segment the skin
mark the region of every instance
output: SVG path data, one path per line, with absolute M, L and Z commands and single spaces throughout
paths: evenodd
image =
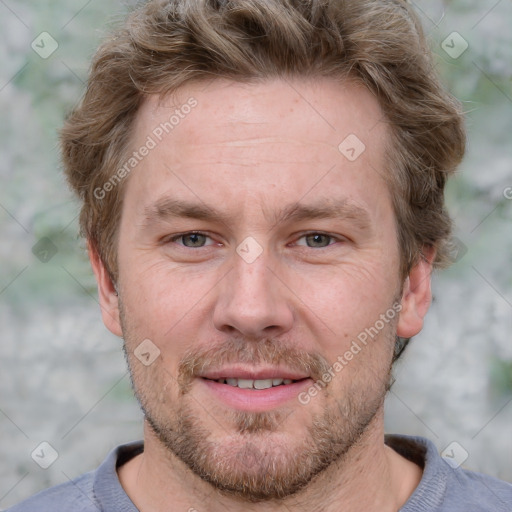
M 113 333 L 123 337 L 137 397 L 151 417 L 171 437 L 178 427 L 176 418 L 188 413 L 204 463 L 225 462 L 216 476 L 243 475 L 246 480 L 276 469 L 275 481 L 288 469 L 294 474 L 308 463 L 296 464 L 314 446 L 310 428 L 318 420 L 340 443 L 332 446 L 337 456 L 297 491 L 280 499 L 258 499 L 218 489 L 197 474 L 168 448 L 173 439 L 164 439 L 145 421 L 145 452 L 118 469 L 121 483 L 139 510 L 146 512 L 175 510 L 314 511 L 395 511 L 405 503 L 421 479 L 421 469 L 383 444 L 383 400 L 388 382 L 395 333 L 408 338 L 420 332 L 430 301 L 431 251 L 413 267 L 405 281 L 400 278 L 396 224 L 389 190 L 383 179 L 387 128 L 378 102 L 363 86 L 317 78 L 313 80 L 271 80 L 257 84 L 239 84 L 221 80 L 188 86 L 172 98 L 149 97 L 139 111 L 133 134 L 133 148 L 140 147 L 152 131 L 192 95 L 199 102 L 189 115 L 149 153 L 127 180 L 118 242 L 119 296 L 95 250 L 90 246 L 90 257 L 97 280 L 104 322 Z M 186 389 L 179 386 L 183 358 L 207 353 L 207 370 L 234 365 L 246 371 L 282 371 L 303 357 L 331 365 L 349 349 L 359 334 L 376 323 L 398 300 L 402 310 L 308 404 L 302 405 L 295 395 L 310 388 L 316 377 L 313 369 L 288 400 L 253 401 L 242 397 L 236 406 L 196 375 L 186 381 Z M 169 199 L 210 206 L 223 216 L 205 219 L 155 215 L 155 205 Z M 294 205 L 323 206 L 342 202 L 350 207 L 343 216 L 325 218 L 291 218 L 276 220 L 282 210 Z M 356 134 L 367 148 L 355 161 L 349 161 L 337 148 L 349 134 Z M 161 351 L 153 365 L 141 365 L 133 353 L 145 338 Z M 249 264 L 235 250 L 249 236 L 264 250 Z M 280 363 L 260 348 L 267 342 L 284 356 Z M 207 238 L 176 238 L 189 231 L 201 231 Z M 333 238 L 305 236 L 314 233 L 327 234 Z M 185 247 L 193 241 L 205 246 Z M 226 356 L 221 348 L 231 347 Z

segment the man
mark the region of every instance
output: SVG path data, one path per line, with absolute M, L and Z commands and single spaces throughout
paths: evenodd
M 133 512 L 208 511 L 511 511 L 512 485 L 448 466 L 427 439 L 383 435 L 383 401 L 390 384 L 391 367 L 406 340 L 420 332 L 430 301 L 430 271 L 446 263 L 451 224 L 443 205 L 443 185 L 464 154 L 464 134 L 459 106 L 438 84 L 419 24 L 407 4 L 397 0 L 330 1 L 266 0 L 176 0 L 148 2 L 96 53 L 85 97 L 62 131 L 63 156 L 68 179 L 83 202 L 81 224 L 98 284 L 103 320 L 112 332 L 123 338 L 135 393 L 145 414 L 144 442 L 118 447 L 96 471 L 31 498 L 11 511 Z

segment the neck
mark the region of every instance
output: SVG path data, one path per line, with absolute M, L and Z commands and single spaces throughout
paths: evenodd
M 353 446 L 342 460 L 333 464 L 301 491 L 279 502 L 248 503 L 222 494 L 194 474 L 178 459 L 166 451 L 149 426 L 145 424 L 145 451 L 118 469 L 121 484 L 140 512 L 168 512 L 170 502 L 176 510 L 198 510 L 240 512 L 309 511 L 333 512 L 341 509 L 345 512 L 368 511 L 395 512 L 404 505 L 419 483 L 422 473 L 419 467 L 402 457 L 384 444 L 383 415 L 381 410 L 357 445 Z

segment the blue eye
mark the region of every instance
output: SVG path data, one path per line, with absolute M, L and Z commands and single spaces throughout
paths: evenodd
M 201 247 L 205 245 L 207 236 L 197 233 L 193 233 L 188 235 L 183 235 L 181 238 L 185 246 L 190 247 Z M 189 241 L 190 243 L 186 243 L 186 241 Z
M 335 239 L 331 236 L 326 234 L 320 233 L 310 233 L 312 234 L 303 235 L 299 240 L 305 239 L 306 243 L 305 244 L 297 243 L 297 245 L 305 245 L 312 248 L 322 248 L 327 247 L 332 244 Z
M 199 232 L 191 232 L 187 233 L 181 234 L 168 239 L 168 242 L 176 243 L 181 246 L 187 248 L 200 248 L 215 244 L 215 242 L 206 234 Z M 296 245 L 311 248 L 325 248 L 336 243 L 337 239 L 336 237 L 323 233 L 317 232 L 306 234 L 297 239 Z
M 210 237 L 204 234 L 195 232 L 183 234 L 174 237 L 169 240 L 171 242 L 177 242 L 181 245 L 188 248 L 200 248 L 211 244 L 207 244 L 207 242 Z

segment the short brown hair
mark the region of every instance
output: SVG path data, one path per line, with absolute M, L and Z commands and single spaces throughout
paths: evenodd
M 403 277 L 407 274 L 426 246 L 437 249 L 435 266 L 447 263 L 451 221 L 445 210 L 443 193 L 446 180 L 463 158 L 465 137 L 460 106 L 440 85 L 419 21 L 408 4 L 400 0 L 151 0 L 130 15 L 124 26 L 99 48 L 94 58 L 85 97 L 67 120 L 61 134 L 63 159 L 68 180 L 82 201 L 80 221 L 82 233 L 97 251 L 114 281 L 117 277 L 117 234 L 122 205 L 123 187 L 121 183 L 99 200 L 95 191 L 109 181 L 126 159 L 134 120 L 142 101 L 150 94 L 167 95 L 188 83 L 217 78 L 248 82 L 283 77 L 329 77 L 339 80 L 350 78 L 363 84 L 378 98 L 391 134 L 385 173 L 392 193 L 397 223 Z

